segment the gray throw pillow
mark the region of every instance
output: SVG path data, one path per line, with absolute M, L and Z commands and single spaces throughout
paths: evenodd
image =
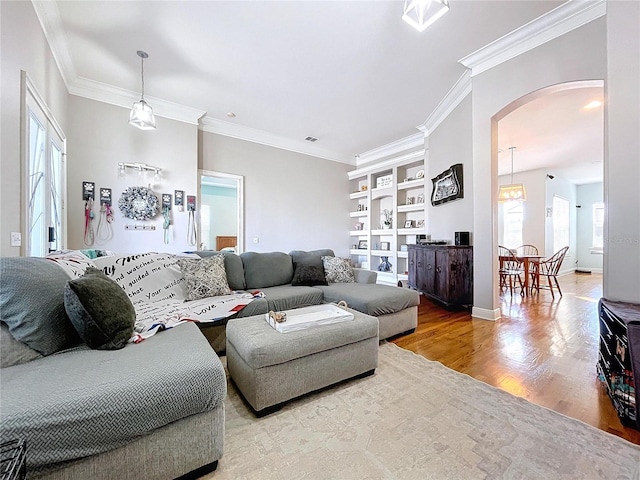
M 70 277 L 59 265 L 47 259 L 34 257 L 2 257 L 0 261 L 0 312 L 2 321 L 6 324 L 14 338 L 42 355 L 48 355 L 80 343 L 80 339 L 66 313 L 64 305 L 64 288 Z
M 325 273 L 326 281 L 330 283 L 350 283 L 355 282 L 355 275 L 349 259 L 327 256 L 322 256 L 322 259 Z
M 100 270 L 90 267 L 82 277 L 69 281 L 64 292 L 64 304 L 67 313 L 79 335 L 90 348 L 101 350 L 114 350 L 123 348 L 132 336 L 136 316 L 134 308 L 126 293 L 119 285 L 108 277 Z
M 186 296 L 187 301 L 216 296 L 231 294 L 231 290 L 228 284 L 224 263 L 224 257 L 221 253 L 212 256 L 200 259 L 179 259 L 178 263 L 185 278 Z
M 295 269 L 293 278 L 291 282 L 292 286 L 305 286 L 328 285 L 325 276 L 324 268 L 313 265 L 298 264 Z

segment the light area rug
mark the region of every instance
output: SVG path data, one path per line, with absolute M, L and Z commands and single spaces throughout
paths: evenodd
M 374 376 L 347 382 L 291 402 L 275 413 L 259 419 L 252 414 L 231 383 L 226 401 L 226 427 L 224 453 L 217 470 L 204 478 L 215 480 L 232 479 L 563 479 L 640 479 L 640 447 L 590 426 L 519 398 L 388 343 L 380 345 L 378 368 Z

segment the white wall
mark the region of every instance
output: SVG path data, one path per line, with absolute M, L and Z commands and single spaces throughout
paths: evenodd
M 0 223 L 0 256 L 20 256 L 20 247 L 10 247 L 10 232 L 21 232 L 21 218 L 26 214 L 21 196 L 20 111 L 21 69 L 26 71 L 64 131 L 68 136 L 67 92 L 37 18 L 31 2 L 14 2 L 0 1 L 0 57 L 1 61 L 0 86 Z
M 607 6 L 607 35 L 606 39 L 607 55 L 607 73 L 605 111 L 606 133 L 605 137 L 604 186 L 605 209 L 604 281 L 603 290 L 604 297 L 613 300 L 640 303 L 640 188 L 640 108 L 640 29 L 637 24 L 640 17 L 640 2 L 608 1 Z
M 545 233 L 546 240 L 543 254 L 547 257 L 552 256 L 555 252 L 554 244 L 553 225 L 553 216 L 555 213 L 553 210 L 553 199 L 555 195 L 563 198 L 569 201 L 570 227 L 569 233 L 570 235 L 569 248 L 561 266 L 560 273 L 566 272 L 575 268 L 577 237 L 576 229 L 577 221 L 576 204 L 577 206 L 576 185 L 563 178 L 557 176 L 552 180 L 547 180 L 546 185 L 546 191 L 545 208 L 551 209 L 552 215 L 546 218 Z
M 472 153 L 471 109 L 472 102 L 469 94 L 454 110 L 428 137 L 425 145 L 428 150 L 425 175 L 427 179 L 433 178 L 458 162 L 463 164 L 464 198 L 445 203 L 437 206 L 431 206 L 429 199 L 432 192 L 432 184 L 427 180 L 425 191 L 425 197 L 427 204 L 427 233 L 431 234 L 432 239 L 445 239 L 454 242 L 454 231 L 471 231 L 471 243 L 473 244 L 473 210 Z
M 209 236 L 201 239 L 204 244 L 203 249 L 216 249 L 216 236 L 236 236 L 238 231 L 237 218 L 237 188 L 232 188 L 206 185 L 201 186 L 201 205 L 209 205 L 209 227 Z
M 170 242 L 166 246 L 163 241 L 162 214 L 149 221 L 136 221 L 123 216 L 117 206 L 121 193 L 129 186 L 151 186 L 160 199 L 162 193 L 174 194 L 174 190 L 184 190 L 185 195 L 197 195 L 197 126 L 156 116 L 157 129 L 152 131 L 142 131 L 128 124 L 129 109 L 119 107 L 75 96 L 70 96 L 69 115 L 72 120 L 68 135 L 68 227 L 69 249 L 89 248 L 84 244 L 84 203 L 82 199 L 82 181 L 96 182 L 96 188 L 112 188 L 115 218 L 113 239 L 105 242 L 96 241 L 92 248 L 100 248 L 125 253 L 136 253 L 149 251 L 176 252 L 197 249 L 187 243 L 187 228 L 188 216 L 187 211 L 179 212 L 174 208 L 172 212 L 173 225 L 170 229 Z M 131 171 L 124 177 L 118 177 L 118 162 L 139 162 L 163 168 L 162 179 L 160 185 L 154 185 L 153 174 L 148 174 L 141 181 L 136 172 Z M 124 231 L 125 224 L 156 225 L 156 231 Z M 95 201 L 94 229 L 98 225 L 99 202 Z
M 350 242 L 348 234 L 351 223 L 349 215 L 349 185 L 347 173 L 352 166 L 211 133 L 200 132 L 199 168 L 244 176 L 245 214 L 245 251 L 288 251 L 296 249 L 308 250 L 320 248 L 332 248 L 337 255 L 347 256 Z M 257 236 L 259 243 L 252 243 Z
M 577 203 L 580 207 L 577 211 L 577 239 L 576 256 L 578 261 L 577 266 L 581 269 L 598 272 L 602 272 L 603 258 L 602 253 L 592 253 L 591 251 L 593 244 L 593 204 L 603 202 L 603 182 L 580 185 L 577 186 Z
M 605 21 L 601 18 L 473 77 L 472 90 L 473 165 L 474 235 L 474 315 L 488 318 L 499 315 L 499 302 L 497 284 L 497 255 L 495 249 L 497 242 L 497 142 L 494 116 L 517 99 L 538 89 L 564 82 L 589 79 L 604 79 L 606 75 L 606 40 Z
M 524 218 L 523 221 L 523 237 L 522 244 L 535 245 L 544 256 L 546 242 L 545 237 L 545 189 L 546 171 L 541 169 L 528 171 L 515 173 L 513 176 L 513 183 L 523 183 L 526 192 L 527 198 L 523 205 Z M 504 215 L 503 209 L 499 203 L 498 208 L 498 240 L 497 245 L 505 245 L 503 233 Z M 511 183 L 511 174 L 498 177 L 498 185 L 506 185 Z

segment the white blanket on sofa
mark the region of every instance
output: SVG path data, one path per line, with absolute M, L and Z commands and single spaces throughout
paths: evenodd
M 78 251 L 70 251 L 58 254 L 50 255 L 46 258 L 57 263 L 72 279 L 82 276 L 87 267 L 91 266 L 100 269 L 124 290 L 133 304 L 136 314 L 134 333 L 129 342 L 138 343 L 162 330 L 174 327 L 188 321 L 201 322 L 215 322 L 231 316 L 243 308 L 262 293 L 233 292 L 229 295 L 212 297 L 191 301 L 185 301 L 184 277 L 177 262 L 180 257 L 201 258 L 194 254 L 147 253 L 124 256 L 111 255 L 90 259 Z

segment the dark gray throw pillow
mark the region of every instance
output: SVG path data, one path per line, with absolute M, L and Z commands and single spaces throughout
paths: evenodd
M 328 285 L 327 281 L 326 281 L 324 269 L 315 265 L 298 264 L 295 269 L 294 276 L 291 282 L 292 286 L 305 286 Z
M 93 349 L 106 350 L 122 349 L 132 336 L 136 316 L 134 308 L 126 293 L 119 285 L 108 277 L 100 270 L 90 267 L 82 277 L 69 281 L 65 287 L 64 296 L 64 303 L 67 314 L 78 333 L 85 343 Z

